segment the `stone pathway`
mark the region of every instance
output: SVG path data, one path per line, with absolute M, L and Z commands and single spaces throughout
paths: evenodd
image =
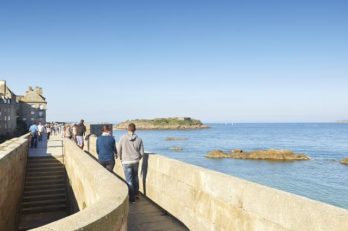
M 38 147 L 36 148 L 30 148 L 29 153 L 29 157 L 35 157 L 62 156 L 63 154 L 63 146 L 62 139 L 60 135 L 52 135 L 48 141 L 48 143 L 46 139 L 46 135 L 44 135 L 42 142 L 38 141 Z
M 162 209 L 145 197 L 141 196 L 139 200 L 136 201 L 136 203 L 132 203 L 130 204 L 128 220 L 128 230 L 131 231 L 184 231 L 189 230 L 185 226 L 178 221 L 176 219 L 169 215 Z

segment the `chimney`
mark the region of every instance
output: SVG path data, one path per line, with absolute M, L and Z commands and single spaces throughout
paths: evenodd
M 4 80 L 0 80 L 0 94 L 6 95 L 6 87 L 7 89 L 6 85 L 6 81 Z
M 43 93 L 42 88 L 40 87 L 35 87 L 35 92 L 38 94 L 42 95 Z

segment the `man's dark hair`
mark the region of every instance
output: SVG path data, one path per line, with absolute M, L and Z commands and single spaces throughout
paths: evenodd
M 80 122 L 82 125 L 84 122 L 84 120 L 82 118 Z
M 128 131 L 133 132 L 137 131 L 136 130 L 136 125 L 134 123 L 130 123 L 128 126 Z
M 109 125 L 103 125 L 102 131 L 105 132 L 110 132 L 111 130 Z

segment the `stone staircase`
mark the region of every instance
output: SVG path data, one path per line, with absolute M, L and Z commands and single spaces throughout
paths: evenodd
M 21 207 L 19 230 L 26 230 L 44 225 L 67 216 L 69 215 L 69 210 L 66 183 L 66 174 L 63 162 L 64 161 L 63 156 L 54 157 L 46 156 L 41 157 L 29 157 L 27 164 L 26 177 Z

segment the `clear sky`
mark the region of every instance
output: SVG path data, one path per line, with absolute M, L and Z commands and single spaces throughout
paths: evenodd
M 348 118 L 348 1 L 321 0 L 229 1 L 182 0 L 92 1 L 5 0 L 0 2 L 0 79 L 5 79 L 16 94 L 23 94 L 28 86 L 42 86 L 48 101 L 48 120 L 76 120 L 83 118 L 88 121 L 106 121 L 115 122 L 127 119 L 169 116 L 191 116 L 207 122 L 284 122 L 333 121 Z

